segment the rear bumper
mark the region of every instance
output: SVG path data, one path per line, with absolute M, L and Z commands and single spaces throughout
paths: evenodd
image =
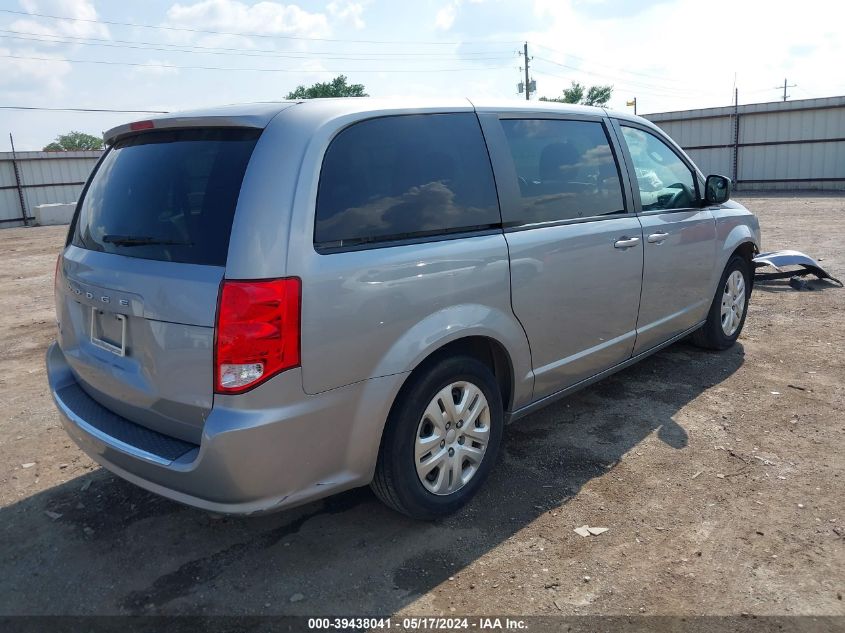
M 369 483 L 372 478 L 384 421 L 405 375 L 390 376 L 364 381 L 311 396 L 303 394 L 300 369 L 285 372 L 243 396 L 215 396 L 215 405 L 205 422 L 199 446 L 147 429 L 113 413 L 88 396 L 72 372 L 56 342 L 47 351 L 47 371 L 51 392 L 68 435 L 95 461 L 126 480 L 170 499 L 210 511 L 228 514 L 250 514 L 278 510 Z

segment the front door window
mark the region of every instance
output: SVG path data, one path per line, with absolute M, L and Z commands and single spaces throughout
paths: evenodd
M 622 132 L 633 160 L 643 211 L 679 209 L 697 206 L 698 197 L 696 192 L 694 174 L 673 150 L 655 135 L 637 128 L 622 126 Z

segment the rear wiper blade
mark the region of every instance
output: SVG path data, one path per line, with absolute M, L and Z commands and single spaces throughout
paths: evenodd
M 103 242 L 110 243 L 120 246 L 166 245 L 176 245 L 193 246 L 192 242 L 164 239 L 147 236 L 115 235 L 109 234 L 103 237 Z

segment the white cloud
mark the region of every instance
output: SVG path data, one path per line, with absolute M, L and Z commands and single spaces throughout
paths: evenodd
M 250 5 L 234 0 L 204 0 L 191 4 L 174 4 L 167 12 L 167 25 L 198 29 L 253 33 L 265 35 L 290 35 L 310 37 L 319 37 L 327 35 L 330 31 L 326 15 L 321 13 L 311 13 L 293 4 L 286 5 L 281 3 L 267 0 Z
M 71 71 L 71 64 L 64 61 L 51 61 L 11 58 L 6 56 L 11 55 L 22 57 L 36 57 L 62 60 L 62 57 L 31 49 L 21 49 L 11 50 L 7 48 L 0 48 L 0 89 L 5 98 L 16 97 L 30 98 L 34 96 L 41 97 L 53 97 L 61 95 L 64 90 L 64 79 Z
M 435 27 L 440 30 L 449 30 L 453 26 L 457 13 L 457 8 L 455 4 L 450 4 L 443 7 L 436 13 L 435 20 Z
M 62 61 L 44 61 L 40 59 L 19 59 L 24 57 L 43 58 L 62 60 L 64 56 L 48 52 L 57 48 L 58 44 L 44 42 L 36 44 L 23 44 L 12 49 L 3 49 L 3 54 L 20 58 L 0 58 L 0 88 L 6 98 L 19 96 L 26 99 L 37 98 L 51 98 L 65 93 L 65 78 L 72 72 L 72 64 Z M 111 36 L 106 25 L 95 22 L 98 18 L 97 12 L 91 0 L 20 0 L 20 7 L 27 12 L 78 18 L 85 21 L 61 20 L 33 17 L 14 20 L 6 29 L 47 36 L 95 37 L 107 39 Z
M 363 21 L 364 4 L 359 2 L 337 2 L 335 1 L 328 4 L 326 8 L 329 14 L 336 20 L 350 24 L 354 28 L 360 30 L 366 26 L 364 19 Z
M 60 20 L 53 20 L 37 18 L 27 18 L 16 20 L 8 27 L 13 30 L 44 35 L 82 37 L 110 38 L 109 28 L 103 24 L 86 20 L 97 20 L 98 16 L 92 0 L 20 0 L 21 7 L 27 12 L 78 18 L 86 21 Z

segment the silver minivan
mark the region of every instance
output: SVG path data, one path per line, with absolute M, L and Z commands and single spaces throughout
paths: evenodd
M 130 482 L 175 500 L 219 513 L 265 513 L 368 484 L 386 504 L 413 517 L 430 519 L 455 511 L 473 496 L 493 468 L 505 425 L 689 335 L 701 347 L 720 350 L 733 345 L 742 330 L 753 280 L 751 259 L 761 244 L 757 219 L 731 199 L 728 178 L 703 175 L 671 138 L 642 118 L 596 108 L 525 102 L 400 102 L 356 98 L 232 106 L 129 123 L 106 133 L 107 149 L 83 190 L 55 274 L 58 339 L 46 352 L 50 387 L 67 432 L 92 459 Z

